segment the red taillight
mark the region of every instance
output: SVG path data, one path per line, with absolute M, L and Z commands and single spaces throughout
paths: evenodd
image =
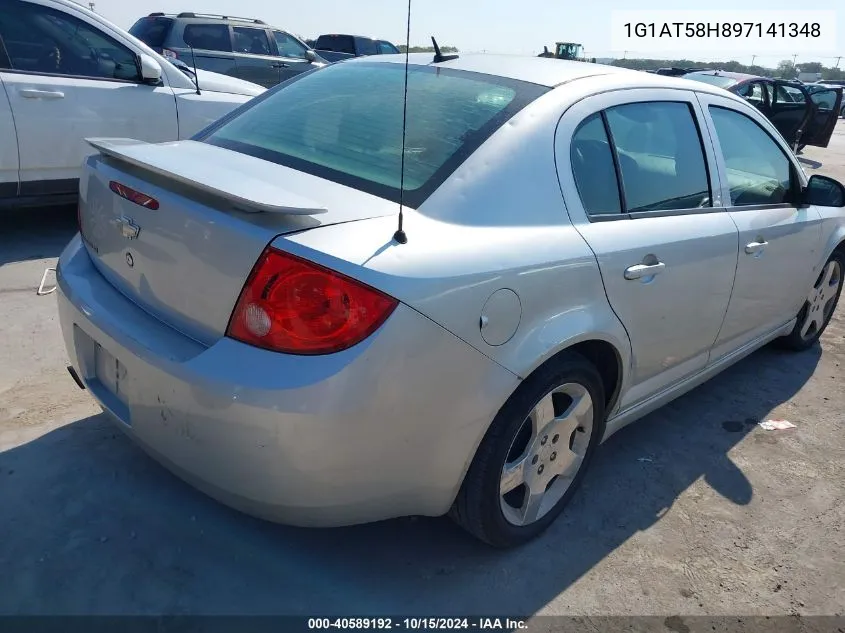
M 112 191 L 119 196 L 133 203 L 151 210 L 159 210 L 159 202 L 155 199 L 147 195 L 134 190 L 116 181 L 110 181 L 109 186 Z
M 293 255 L 268 247 L 262 254 L 246 282 L 232 315 L 227 331 L 228 336 L 245 343 L 270 350 L 292 354 L 313 355 L 333 353 L 349 348 L 365 339 L 380 327 L 398 305 L 398 301 L 360 282 Z

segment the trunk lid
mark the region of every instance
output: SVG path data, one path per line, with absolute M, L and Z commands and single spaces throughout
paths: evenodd
M 237 152 L 193 141 L 183 141 L 153 145 L 129 139 L 90 139 L 90 143 L 101 152 L 88 160 L 80 185 L 80 222 L 85 245 L 98 270 L 122 293 L 151 314 L 205 345 L 210 345 L 224 335 L 233 308 L 246 279 L 265 246 L 277 236 L 318 227 L 397 213 L 396 204 L 351 188 Z M 152 198 L 157 204 L 136 197 L 132 191 Z

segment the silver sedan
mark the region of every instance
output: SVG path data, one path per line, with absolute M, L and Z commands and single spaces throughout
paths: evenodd
M 475 536 L 495 546 L 513 546 L 539 535 L 565 509 L 599 444 L 619 429 L 692 388 L 773 339 L 796 351 L 815 345 L 838 303 L 845 260 L 845 188 L 818 174 L 809 179 L 777 130 L 752 105 L 714 86 L 610 67 L 548 59 L 466 55 L 441 62 L 412 54 L 408 70 L 407 125 L 404 135 L 404 57 L 362 58 L 301 76 L 250 102 L 193 140 L 155 145 L 127 139 L 90 139 L 99 152 L 88 160 L 80 185 L 80 230 L 58 263 L 59 311 L 72 374 L 126 433 L 172 471 L 227 504 L 272 520 L 306 526 L 337 526 L 409 515 L 450 515 Z

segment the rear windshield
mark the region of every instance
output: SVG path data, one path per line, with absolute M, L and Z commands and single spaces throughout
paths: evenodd
M 682 76 L 685 78 L 706 83 L 727 89 L 739 82 L 734 78 L 717 75 L 697 74 L 690 74 Z
M 340 63 L 303 75 L 258 99 L 237 116 L 213 130 L 203 140 L 208 143 L 274 162 L 398 202 L 400 197 L 404 79 L 404 64 L 370 63 Z M 406 204 L 416 208 L 497 129 L 531 101 L 548 91 L 546 87 L 487 75 L 414 64 L 409 68 L 404 186 Z
M 147 17 L 139 20 L 133 25 L 129 32 L 134 36 L 152 48 L 161 48 L 164 44 L 166 38 L 172 26 L 173 22 L 172 18 L 162 17 Z
M 355 45 L 353 36 L 337 35 L 321 35 L 317 40 L 315 48 L 319 50 L 324 50 L 343 53 L 356 54 Z

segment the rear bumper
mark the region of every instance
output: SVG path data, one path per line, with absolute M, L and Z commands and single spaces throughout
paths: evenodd
M 62 255 L 57 269 L 60 322 L 71 363 L 90 392 L 126 433 L 169 469 L 215 498 L 249 513 L 280 522 L 306 526 L 346 525 L 412 514 L 439 515 L 448 511 L 477 445 L 497 411 L 518 383 L 518 378 L 412 309 L 402 304 L 376 334 L 354 348 L 330 356 L 296 357 L 263 351 L 225 338 L 206 348 L 152 317 L 113 288 L 96 270 L 77 235 Z

